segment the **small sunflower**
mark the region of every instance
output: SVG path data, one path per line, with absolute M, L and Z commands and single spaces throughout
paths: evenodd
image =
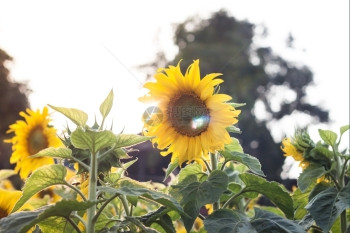
M 304 159 L 303 154 L 303 152 L 302 152 L 295 147 L 297 146 L 294 146 L 290 138 L 284 138 L 282 142 L 282 146 L 281 148 L 284 153 L 285 156 L 291 156 L 295 159 L 293 160 L 300 162 L 299 165 L 303 170 L 308 167 L 310 163 Z
M 155 136 L 152 142 L 157 144 L 157 147 L 162 150 L 167 149 L 161 153 L 164 156 L 172 152 L 172 162 L 177 160 L 180 165 L 184 162 L 196 161 L 200 162 L 201 158 L 208 159 L 208 153 L 223 149 L 225 144 L 229 143 L 231 140 L 230 136 L 226 129 L 229 126 L 238 122 L 237 117 L 241 112 L 226 102 L 232 98 L 225 94 L 214 94 L 214 87 L 223 82 L 223 80 L 215 78 L 222 74 L 216 73 L 208 74 L 202 80 L 200 77 L 199 60 L 195 60 L 188 68 L 184 76 L 180 69 L 180 62 L 176 67 L 172 66 L 168 68 L 160 69 L 155 76 L 156 82 L 149 82 L 144 85 L 145 88 L 149 89 L 149 93 L 140 101 L 154 101 L 158 103 L 158 107 L 164 115 L 161 124 L 145 124 L 145 134 L 149 136 Z
M 9 190 L 5 190 L 0 188 L 0 219 L 9 215 L 11 212 L 14 206 L 22 195 L 22 193 L 21 191 Z
M 13 152 L 10 159 L 10 163 L 16 163 L 15 171 L 19 173 L 22 179 L 26 178 L 36 169 L 44 165 L 54 163 L 54 159 L 45 157 L 35 158 L 31 156 L 48 147 L 58 147 L 62 146 L 62 142 L 56 135 L 56 130 L 52 127 L 49 126 L 50 119 L 48 116 L 48 108 L 46 106 L 41 113 L 40 110 L 34 111 L 27 109 L 26 112 L 20 112 L 20 116 L 22 116 L 25 120 L 20 120 L 10 126 L 10 128 L 6 133 L 14 133 L 14 136 L 10 139 L 4 141 L 13 144 L 12 148 Z

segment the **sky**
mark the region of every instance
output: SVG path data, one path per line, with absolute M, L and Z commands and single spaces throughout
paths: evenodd
M 276 54 L 299 65 L 307 65 L 313 71 L 315 85 L 307 89 L 310 102 L 330 111 L 331 124 L 314 126 L 309 129 L 317 136 L 317 128 L 330 129 L 338 132 L 339 127 L 349 123 L 349 1 L 313 0 L 306 1 L 298 0 L 274 1 L 270 0 L 224 1 L 220 0 L 212 1 L 137 1 L 133 0 L 123 1 L 37 1 L 0 0 L 0 47 L 15 59 L 9 66 L 12 80 L 27 83 L 32 92 L 29 97 L 31 108 L 41 108 L 47 104 L 81 109 L 89 114 L 91 125 L 95 115 L 99 118 L 99 106 L 112 88 L 115 95 L 114 106 L 109 119 L 117 129 L 129 133 L 139 133 L 142 129 L 141 115 L 147 106 L 139 102 L 137 98 L 147 93 L 142 87 L 145 81 L 146 74 L 136 68 L 140 65 L 152 61 L 159 50 L 165 51 L 167 58 L 171 60 L 178 50 L 173 43 L 174 25 L 196 15 L 206 18 L 222 8 L 239 20 L 246 20 L 257 25 L 264 25 L 268 28 L 269 36 L 263 40 L 256 39 L 257 44 L 271 47 Z M 280 125 L 269 125 L 277 140 L 286 134 L 291 136 L 295 127 L 308 123 L 299 117 L 285 119 Z M 285 40 L 290 32 L 295 39 L 295 50 L 286 49 Z M 52 114 L 57 128 L 64 128 L 66 123 L 58 114 Z

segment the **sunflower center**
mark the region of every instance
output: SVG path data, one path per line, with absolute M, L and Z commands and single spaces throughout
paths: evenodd
M 167 110 L 167 116 L 172 126 L 178 133 L 192 137 L 199 136 L 202 132 L 206 131 L 210 120 L 209 111 L 204 102 L 194 93 L 190 92 L 185 94 L 177 95 L 170 101 Z
M 8 215 L 7 211 L 1 208 L 0 209 L 0 219 L 8 216 Z
M 38 126 L 34 128 L 33 128 L 29 135 L 28 140 L 28 150 L 31 155 L 33 155 L 44 149 L 48 147 L 48 141 L 46 136 L 44 135 L 42 126 Z

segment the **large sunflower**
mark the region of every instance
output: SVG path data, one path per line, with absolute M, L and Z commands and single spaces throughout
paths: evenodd
M 9 215 L 11 212 L 14 206 L 22 195 L 22 191 L 6 190 L 0 188 L 0 219 Z
M 20 112 L 20 116 L 22 116 L 25 120 L 19 120 L 14 124 L 10 125 L 10 129 L 6 133 L 14 133 L 14 136 L 10 139 L 4 141 L 12 144 L 13 152 L 10 159 L 10 163 L 16 163 L 15 171 L 19 173 L 21 178 L 26 178 L 36 169 L 41 166 L 54 163 L 53 158 L 41 157 L 35 158 L 31 156 L 48 147 L 58 147 L 62 146 L 62 142 L 56 135 L 56 130 L 52 127 L 49 126 L 50 119 L 48 116 L 48 108 L 44 107 L 42 113 L 40 110 L 34 111 L 27 109 L 26 112 Z
M 223 149 L 225 144 L 229 143 L 231 140 L 230 136 L 226 129 L 229 126 L 238 122 L 236 118 L 241 112 L 225 102 L 231 100 L 231 97 L 225 94 L 214 94 L 214 87 L 224 81 L 215 77 L 222 75 L 218 73 L 207 74 L 202 80 L 200 77 L 199 60 L 195 60 L 188 68 L 184 76 L 180 69 L 180 62 L 176 67 L 172 66 L 168 68 L 160 69 L 155 76 L 156 82 L 149 82 L 144 85 L 145 88 L 149 89 L 149 93 L 140 101 L 155 101 L 163 114 L 163 118 L 161 124 L 145 124 L 145 134 L 149 136 L 155 136 L 152 143 L 156 143 L 159 149 L 168 149 L 161 154 L 165 156 L 172 152 L 172 162 L 177 160 L 180 165 L 186 161 L 200 161 L 202 158 L 207 159 L 208 153 Z

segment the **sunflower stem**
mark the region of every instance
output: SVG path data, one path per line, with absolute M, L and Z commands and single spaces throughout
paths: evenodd
M 97 171 L 98 163 L 97 161 L 98 153 L 91 153 L 91 159 L 90 176 L 89 185 L 88 200 L 91 201 L 96 201 L 96 196 L 97 176 Z M 87 211 L 87 233 L 94 233 L 95 231 L 95 225 L 96 219 L 95 221 L 94 217 L 96 210 L 96 205 L 91 206 Z
M 217 156 L 218 156 L 217 151 L 214 155 L 214 153 L 210 153 L 211 164 L 212 166 L 212 171 L 216 170 L 218 169 L 218 165 Z M 214 211 L 220 208 L 220 200 L 219 200 L 213 203 L 213 209 Z

